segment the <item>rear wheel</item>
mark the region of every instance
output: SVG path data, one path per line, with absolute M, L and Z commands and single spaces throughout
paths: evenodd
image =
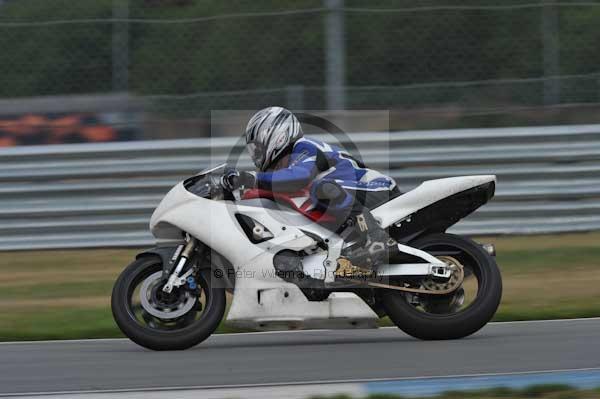
M 210 269 L 200 271 L 194 275 L 197 287 L 193 290 L 188 286 L 176 287 L 168 294 L 162 291 L 165 282 L 162 276 L 162 263 L 159 257 L 141 257 L 128 266 L 117 279 L 112 292 L 111 305 L 114 319 L 123 333 L 133 341 L 140 345 L 153 350 L 181 350 L 197 345 L 213 333 L 218 326 L 225 312 L 226 302 L 224 289 L 211 288 Z
M 417 338 L 427 340 L 458 339 L 472 334 L 480 329 L 492 319 L 500 303 L 502 291 L 501 275 L 494 259 L 478 244 L 468 238 L 444 233 L 426 236 L 409 244 L 414 247 L 432 253 L 446 263 L 463 268 L 464 274 L 464 282 L 457 290 L 447 295 L 412 294 L 390 290 L 380 290 L 379 295 L 386 313 L 398 327 L 408 334 Z M 414 288 L 443 289 L 443 285 L 438 287 L 441 283 L 431 280 L 424 280 L 412 285 Z

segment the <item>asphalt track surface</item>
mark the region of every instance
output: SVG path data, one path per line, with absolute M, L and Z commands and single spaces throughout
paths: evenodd
M 53 341 L 33 343 L 0 343 L 0 394 L 67 392 L 165 388 L 250 386 L 310 383 L 366 381 L 420 377 L 472 375 L 600 368 L 600 318 L 559 321 L 492 323 L 473 336 L 458 341 L 418 341 L 393 328 L 374 330 L 322 330 L 286 332 L 216 335 L 195 348 L 181 352 L 152 352 L 139 347 L 127 340 Z

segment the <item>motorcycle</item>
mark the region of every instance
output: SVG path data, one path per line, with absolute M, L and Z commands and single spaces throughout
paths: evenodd
M 501 276 L 495 261 L 495 248 L 490 244 L 480 244 L 466 237 L 446 233 L 447 229 L 489 201 L 495 193 L 496 177 L 492 175 L 456 177 L 427 181 L 411 191 L 395 197 L 371 210 L 375 219 L 399 247 L 388 261 L 375 266 L 373 273 L 362 273 L 345 254 L 356 244 L 318 218 L 323 216 L 299 206 L 306 198 L 254 189 L 227 191 L 221 179 L 226 166 L 221 165 L 180 182 L 163 199 L 151 216 L 150 227 L 158 246 L 141 253 L 119 276 L 113 288 L 111 303 L 114 319 L 123 333 L 139 345 L 155 350 L 182 350 L 198 344 L 214 333 L 224 317 L 230 293 L 231 299 L 226 322 L 234 327 L 253 330 L 359 328 L 376 328 L 379 319 L 388 316 L 396 326 L 411 336 L 425 340 L 459 339 L 478 331 L 494 316 L 503 293 Z

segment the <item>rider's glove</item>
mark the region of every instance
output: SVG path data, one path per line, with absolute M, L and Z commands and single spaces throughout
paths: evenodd
M 243 186 L 247 188 L 249 187 L 253 187 L 255 182 L 255 178 L 253 174 L 249 172 L 244 171 L 240 172 L 234 169 L 225 171 L 221 179 L 221 184 L 225 189 L 229 191 L 233 191 Z

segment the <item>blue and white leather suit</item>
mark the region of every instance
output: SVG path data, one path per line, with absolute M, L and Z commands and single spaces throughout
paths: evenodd
M 256 177 L 256 183 L 259 188 L 277 192 L 295 192 L 306 190 L 310 193 L 310 200 L 314 206 L 318 204 L 316 191 L 320 184 L 327 182 L 335 182 L 345 190 L 345 198 L 327 206 L 330 211 L 339 211 L 347 209 L 353 206 L 356 198 L 360 197 L 360 194 L 373 193 L 389 194 L 397 191 L 396 184 L 393 179 L 377 171 L 370 169 L 343 150 L 339 148 L 320 141 L 303 137 L 294 144 L 287 167 L 270 172 L 257 172 Z

